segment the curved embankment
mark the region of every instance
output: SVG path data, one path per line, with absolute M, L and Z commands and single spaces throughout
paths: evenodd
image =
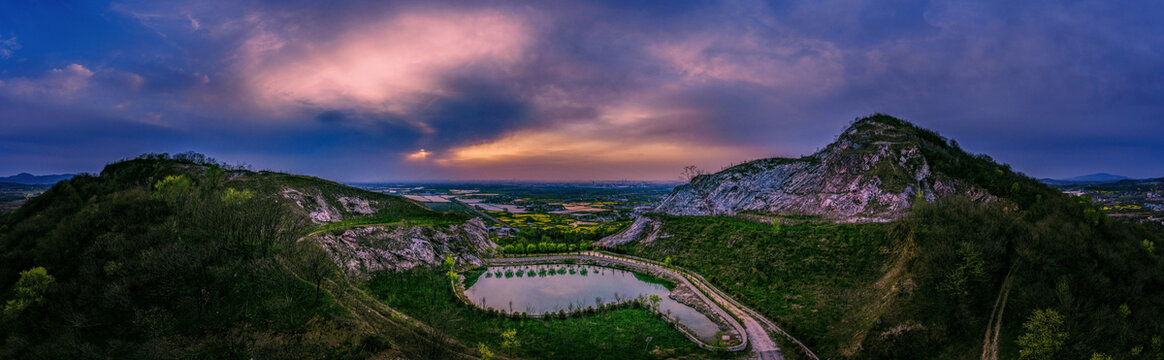
M 721 318 L 725 319 L 739 334 L 743 334 L 743 342 L 732 350 L 741 350 L 750 342 L 755 358 L 761 359 L 784 360 L 781 350 L 769 335 L 769 330 L 782 335 L 805 351 L 808 357 L 815 360 L 816 356 L 805 346 L 763 316 L 741 304 L 713 286 L 700 275 L 685 269 L 660 263 L 652 260 L 604 252 L 591 251 L 575 254 L 526 257 L 485 259 L 487 264 L 496 265 L 512 264 L 516 262 L 534 262 L 557 261 L 569 259 L 594 260 L 615 262 L 630 267 L 646 269 L 653 272 L 663 273 L 691 288 L 706 304 L 715 304 L 711 307 Z M 686 335 L 702 347 L 711 348 L 688 334 Z
M 804 355 L 811 359 L 820 360 L 809 348 L 786 332 L 774 323 L 761 314 L 742 304 L 719 289 L 714 286 L 701 275 L 690 270 L 679 267 L 669 266 L 691 278 L 695 282 L 704 287 L 702 289 L 712 294 L 717 298 L 732 306 L 732 308 L 747 314 L 742 319 L 746 317 L 758 323 L 759 327 L 750 327 L 753 329 L 765 329 L 770 332 L 779 334 L 798 347 L 803 351 Z M 632 261 L 637 261 L 655 264 L 658 266 L 667 266 L 658 261 L 626 255 L 618 255 L 607 252 L 600 252 L 602 255 L 620 257 Z M 778 357 L 765 357 L 762 352 L 759 357 L 767 359 L 771 358 L 774 359 L 782 358 L 782 354 Z M 773 345 L 774 351 L 779 352 L 780 350 Z M 764 339 L 772 339 L 765 334 Z M 745 319 L 745 323 L 749 322 Z

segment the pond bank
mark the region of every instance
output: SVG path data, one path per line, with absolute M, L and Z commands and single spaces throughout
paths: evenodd
M 747 348 L 749 340 L 746 332 L 740 323 L 712 301 L 701 291 L 690 289 L 697 289 L 683 276 L 660 267 L 617 259 L 578 254 L 529 257 L 485 259 L 486 266 L 550 264 L 561 264 L 566 263 L 595 265 L 636 272 L 644 273 L 674 282 L 677 288 L 682 287 L 688 289 L 688 293 L 679 295 L 677 301 L 683 301 L 685 305 L 692 306 L 726 329 L 725 334 L 729 335 L 729 342 L 723 343 L 719 341 L 711 342 L 703 341 L 684 325 L 662 313 L 657 313 L 672 324 L 689 339 L 702 348 L 712 351 L 740 351 Z M 458 296 L 472 306 L 472 301 L 465 297 L 460 288 Z

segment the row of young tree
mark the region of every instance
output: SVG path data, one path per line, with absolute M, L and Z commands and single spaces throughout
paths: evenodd
M 502 254 L 528 254 L 551 253 L 559 253 L 591 250 L 594 247 L 588 243 L 569 243 L 547 242 L 542 242 L 523 244 L 512 244 L 503 246 L 498 248 Z
M 596 241 L 618 232 L 621 228 L 614 226 L 604 226 L 600 227 L 587 229 L 564 229 L 556 227 L 542 228 L 527 228 L 517 232 L 513 238 L 506 239 L 504 238 L 498 240 L 503 242 L 526 243 L 535 243 L 541 241 L 547 242 L 580 243 L 588 243 Z

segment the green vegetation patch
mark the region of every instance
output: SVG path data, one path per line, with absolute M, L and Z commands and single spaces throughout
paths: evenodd
M 324 232 L 344 230 L 356 227 L 373 226 L 410 226 L 441 227 L 462 224 L 470 218 L 466 216 L 456 213 L 447 213 L 430 212 L 418 214 L 400 216 L 400 215 L 381 217 L 374 217 L 350 219 L 324 224 L 314 229 L 313 232 Z
M 892 252 L 885 224 L 841 224 L 804 222 L 796 225 L 775 226 L 733 217 L 696 217 L 659 215 L 664 232 L 674 236 L 657 239 L 649 245 L 637 244 L 623 248 L 627 253 L 662 261 L 670 257 L 673 263 L 701 274 L 721 288 L 750 306 L 785 324 L 797 336 L 811 345 L 831 346 L 843 342 L 847 332 L 834 330 L 848 312 L 864 305 L 861 287 L 875 280 Z
M 653 275 L 641 273 L 636 271 L 631 271 L 634 277 L 639 280 L 644 282 L 662 285 L 669 290 L 674 290 L 675 284 L 669 280 L 658 277 Z
M 473 286 L 481 276 L 488 272 L 488 268 L 486 267 L 476 269 L 472 270 L 463 273 L 464 278 L 463 283 L 464 288 L 467 289 Z
M 879 160 L 870 173 L 875 176 L 881 181 L 880 188 L 885 191 L 893 193 L 900 193 L 904 192 L 906 188 L 913 180 L 909 175 L 904 168 L 896 164 L 893 158 L 887 158 Z

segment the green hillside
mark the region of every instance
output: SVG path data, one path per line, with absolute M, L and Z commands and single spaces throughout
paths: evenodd
M 997 201 L 974 201 L 958 196 L 917 203 L 903 218 L 889 223 L 834 223 L 812 218 L 755 213 L 718 217 L 648 215 L 662 222 L 662 236 L 648 243 L 630 243 L 617 250 L 660 260 L 670 257 L 674 263 L 705 275 L 734 296 L 781 323 L 823 358 L 926 359 L 971 359 L 996 350 L 1001 358 L 1086 359 L 1097 353 L 1128 359 L 1164 359 L 1164 263 L 1157 245 L 1164 241 L 1164 235 L 1142 226 L 1106 218 L 1088 199 L 1065 195 L 982 155 L 972 155 L 935 133 L 891 117 L 878 115 L 854 122 L 856 129 L 874 122 L 905 130 L 891 136 L 918 145 L 931 171 L 986 189 Z M 886 140 L 861 137 L 860 142 Z M 993 341 L 995 329 L 1001 330 L 997 342 Z
M 165 358 L 363 358 L 377 356 L 442 359 L 470 350 L 385 306 L 342 277 L 333 262 L 316 243 L 295 241 L 318 227 L 304 210 L 281 194 L 287 187 L 311 194 L 327 194 L 320 200 L 336 208 L 346 221 L 385 222 L 411 220 L 413 225 L 464 222 L 464 216 L 438 213 L 406 199 L 356 189 L 314 178 L 225 167 L 198 154 L 145 156 L 108 165 L 98 176 L 84 175 L 60 183 L 11 214 L 0 228 L 0 297 L 5 301 L 0 328 L 0 359 Z M 341 195 L 376 200 L 381 205 L 374 214 L 355 214 L 332 202 Z
M 544 320 L 519 320 L 492 316 L 456 300 L 443 267 L 421 265 L 406 271 L 380 270 L 361 278 L 344 272 L 311 235 L 344 233 L 348 228 L 365 226 L 455 228 L 470 219 L 463 214 L 435 212 L 412 200 L 353 188 L 321 179 L 270 172 L 256 172 L 225 166 L 191 153 L 174 156 L 154 154 L 110 164 L 98 175 L 82 175 L 58 184 L 11 214 L 0 226 L 0 301 L 4 302 L 0 332 L 0 359 L 158 359 L 173 358 L 238 359 L 261 358 L 331 359 L 388 358 L 429 359 L 486 358 L 701 358 L 709 355 L 661 319 L 642 309 L 618 309 L 594 317 Z M 441 244 L 457 251 L 474 251 L 469 244 Z M 645 338 L 652 337 L 651 349 L 643 350 Z

